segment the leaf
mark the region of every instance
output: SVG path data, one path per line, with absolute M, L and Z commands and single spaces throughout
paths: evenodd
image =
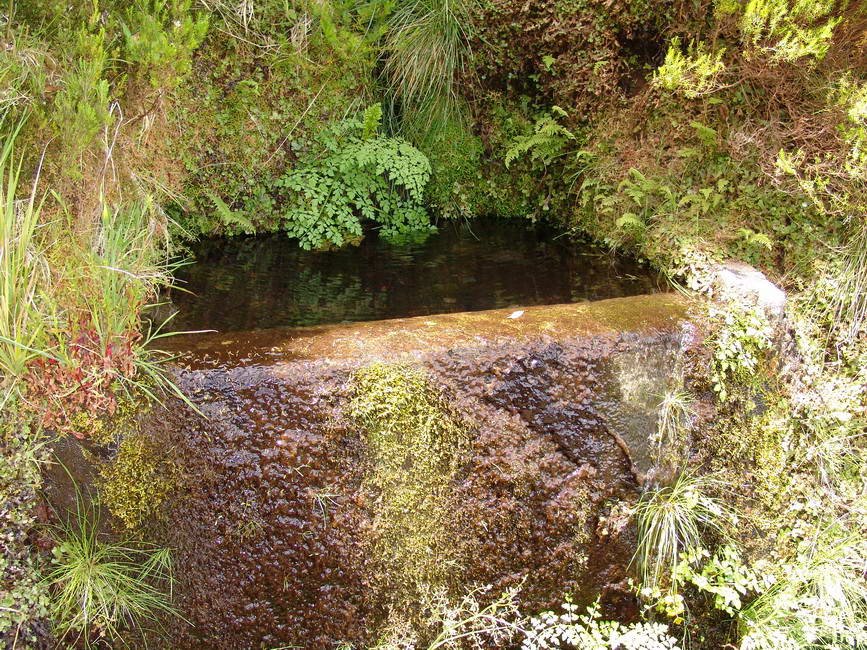
M 223 223 L 227 225 L 239 226 L 242 231 L 247 234 L 251 234 L 255 232 L 255 228 L 252 222 L 248 219 L 240 212 L 232 210 L 216 193 L 211 190 L 205 190 L 206 194 L 215 206 L 218 215 Z

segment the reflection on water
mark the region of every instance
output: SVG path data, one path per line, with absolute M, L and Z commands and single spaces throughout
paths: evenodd
M 212 329 L 227 331 L 372 320 L 509 307 L 574 302 L 648 293 L 659 290 L 657 278 L 646 268 L 630 260 L 614 258 L 595 247 L 555 238 L 518 222 L 479 220 L 469 223 L 448 223 L 425 242 L 397 246 L 370 235 L 359 246 L 326 252 L 303 251 L 285 235 L 201 241 L 194 248 L 196 262 L 179 271 L 180 286 L 187 291 L 174 291 L 172 297 L 180 312 L 171 324 L 176 329 Z

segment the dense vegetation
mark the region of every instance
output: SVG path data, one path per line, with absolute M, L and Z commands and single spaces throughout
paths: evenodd
M 157 597 L 170 569 L 165 553 L 134 541 L 99 541 L 95 529 L 71 524 L 58 532 L 53 557 L 38 551 L 34 504 L 48 433 L 110 440 L 139 400 L 162 400 L 175 390 L 164 373 L 147 309 L 171 278 L 185 242 L 200 235 L 284 231 L 307 248 L 351 245 L 375 227 L 391 238 L 426 237 L 440 220 L 488 215 L 542 221 L 643 257 L 689 291 L 710 295 L 712 264 L 733 257 L 758 266 L 790 293 L 782 326 L 750 304 L 710 307 L 710 353 L 661 404 L 659 427 L 672 480 L 650 488 L 635 513 L 641 533 L 636 575 L 647 622 L 621 626 L 574 607 L 527 622 L 526 647 L 554 647 L 555 636 L 578 647 L 668 647 L 672 635 L 696 647 L 847 648 L 867 646 L 864 434 L 867 327 L 867 6 L 855 0 L 709 0 L 687 1 L 491 0 L 11 0 L 3 8 L 0 90 L 3 143 L 0 165 L 0 366 L 2 372 L 0 636 L 9 647 L 36 647 L 54 634 L 88 641 L 138 625 L 137 618 L 172 609 Z M 448 629 L 457 630 L 480 609 L 501 623 L 497 635 L 520 628 L 509 598 L 488 603 L 463 602 Z M 96 613 L 78 610 L 82 596 L 76 589 L 95 589 Z M 715 415 L 695 412 L 694 399 L 714 394 Z M 371 428 L 387 466 L 388 426 Z M 77 570 L 95 554 L 105 570 L 94 578 Z M 359 417 L 376 418 L 376 411 L 359 403 Z

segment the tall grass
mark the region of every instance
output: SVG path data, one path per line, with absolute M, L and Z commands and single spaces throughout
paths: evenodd
M 88 259 L 86 274 L 82 281 L 90 285 L 85 300 L 90 319 L 104 354 L 128 354 L 130 366 L 120 374 L 121 385 L 131 394 L 140 393 L 161 404 L 161 395 L 172 394 L 197 410 L 166 373 L 165 364 L 175 358 L 155 347 L 157 340 L 176 334 L 164 330 L 169 321 L 155 328 L 151 322 L 146 331 L 142 331 L 141 311 L 157 297 L 159 289 L 172 285 L 174 270 L 185 262 L 171 259 L 167 232 L 154 217 L 153 207 L 145 200 L 119 207 L 104 207 Z
M 92 284 L 85 300 L 95 330 L 104 349 L 127 338 L 130 333 L 138 330 L 141 311 L 148 301 L 155 298 L 158 287 L 170 285 L 174 266 L 168 261 L 165 244 L 159 233 L 159 226 L 151 219 L 149 206 L 144 202 L 137 202 L 121 207 L 111 207 L 104 205 L 100 222 L 94 237 L 83 282 Z
M 42 285 L 48 274 L 46 263 L 38 241 L 38 227 L 42 201 L 37 199 L 37 181 L 35 180 L 27 197 L 18 199 L 21 168 L 21 161 L 15 161 L 14 146 L 21 125 L 5 138 L 0 157 L 0 269 L 0 367 L 4 400 L 12 393 L 32 358 L 45 354 L 39 348 L 44 343 L 45 323 L 41 313 Z
M 642 582 L 646 586 L 663 590 L 677 591 L 676 569 L 681 553 L 700 546 L 703 532 L 721 532 L 721 524 L 726 512 L 723 506 L 707 494 L 713 479 L 682 473 L 672 485 L 658 488 L 645 493 L 636 508 L 638 527 L 638 543 L 634 560 L 638 565 Z
M 681 443 L 693 417 L 695 400 L 691 394 L 683 389 L 675 388 L 665 393 L 658 407 L 657 426 L 657 455 L 661 457 L 665 448 L 672 449 L 677 445 Z
M 452 120 L 461 112 L 457 84 L 459 77 L 465 73 L 469 55 L 469 29 L 473 0 L 407 0 L 401 3 L 391 19 L 386 37 L 383 76 L 390 101 L 393 129 L 396 115 L 400 115 L 399 130 L 424 135 L 425 131 L 435 128 L 437 123 Z
M 832 333 L 837 334 L 845 342 L 853 342 L 867 321 L 867 226 L 858 225 L 842 253 L 842 267 L 836 279 L 837 291 L 833 293 L 829 307 Z
M 99 533 L 99 508 L 86 506 L 79 495 L 75 515 L 52 532 L 56 542 L 52 568 L 43 580 L 52 593 L 50 606 L 58 638 L 74 644 L 80 641 L 89 647 L 94 638 L 119 639 L 125 629 L 142 629 L 147 622 L 157 622 L 161 616 L 178 614 L 170 603 L 172 582 L 170 553 L 166 550 L 138 545 L 134 546 L 102 539 Z

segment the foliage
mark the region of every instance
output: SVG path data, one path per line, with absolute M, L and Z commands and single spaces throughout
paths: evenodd
M 833 15 L 838 3 L 833 0 L 751 0 L 746 4 L 741 21 L 741 31 L 745 43 L 760 50 L 778 61 L 795 61 L 799 59 L 822 59 L 828 51 L 835 27 L 839 24 L 841 17 Z
M 532 135 L 516 137 L 513 144 L 505 154 L 504 161 L 507 168 L 518 158 L 523 155 L 529 153 L 532 160 L 540 162 L 545 168 L 557 158 L 564 154 L 565 146 L 576 139 L 575 135 L 557 121 L 557 117 L 566 117 L 567 113 L 558 106 L 553 106 L 550 115 L 544 115 L 537 119 Z
M 703 533 L 719 533 L 727 513 L 722 504 L 708 495 L 708 491 L 713 483 L 712 479 L 683 473 L 669 486 L 665 486 L 646 492 L 636 507 L 636 515 L 638 523 L 638 542 L 635 557 L 643 586 L 652 589 L 656 588 L 677 593 L 680 582 L 677 569 L 681 553 L 700 547 Z
M 51 591 L 51 608 L 57 627 L 58 637 L 73 643 L 79 640 L 88 646 L 99 636 L 117 640 L 123 630 L 139 628 L 161 615 L 176 613 L 170 603 L 171 562 L 168 550 L 103 540 L 98 531 L 98 510 L 84 506 L 80 498 L 76 513 L 63 525 L 53 531 L 57 545 L 53 551 L 53 566 L 44 579 Z M 163 585 L 168 585 L 168 593 L 162 589 Z
M 796 650 L 811 648 L 834 650 L 863 647 L 867 642 L 867 590 L 863 577 L 866 556 L 864 540 L 856 537 L 838 537 L 833 529 L 822 532 L 798 557 L 796 562 L 782 566 L 777 583 L 764 593 L 741 612 L 740 622 L 744 635 L 741 647 L 745 650 L 766 650 L 781 648 Z
M 599 115 L 628 96 L 631 85 L 630 76 L 653 59 L 659 37 L 677 19 L 673 3 L 632 0 L 624 2 L 596 3 L 579 0 L 544 0 L 528 3 L 523 0 L 482 0 L 473 21 L 477 35 L 473 42 L 473 59 L 476 75 L 484 88 L 504 90 L 513 97 L 523 96 L 542 105 L 554 104 L 568 108 L 570 115 L 583 119 Z
M 653 83 L 666 90 L 681 92 L 686 98 L 693 99 L 713 92 L 718 89 L 718 78 L 725 68 L 722 58 L 726 50 L 722 49 L 712 52 L 707 51 L 705 44 L 701 42 L 689 44 L 685 55 L 680 39 L 675 37 L 670 44 L 666 54 L 664 63 L 653 73 Z
M 752 308 L 730 303 L 727 309 L 711 308 L 710 316 L 720 324 L 711 342 L 713 353 L 711 380 L 713 388 L 722 402 L 730 396 L 730 386 L 732 382 L 744 385 L 754 384 L 760 362 L 771 347 L 771 326 L 766 317 L 759 308 Z
M 435 132 L 448 123 L 463 120 L 463 110 L 457 87 L 458 79 L 468 74 L 470 15 L 476 0 L 406 0 L 397 4 L 397 9 L 391 17 L 385 36 L 383 74 L 392 115 L 399 115 L 398 131 L 406 134 L 417 143 L 431 131 Z
M 676 639 L 669 635 L 667 626 L 659 623 L 635 623 L 623 625 L 615 621 L 602 621 L 598 602 L 590 606 L 585 614 L 579 614 L 579 607 L 567 601 L 563 606 L 564 613 L 546 612 L 530 620 L 529 629 L 520 647 L 524 650 L 571 648 L 582 650 L 674 650 L 680 647 Z
M 426 189 L 426 201 L 430 213 L 448 218 L 457 217 L 473 218 L 482 209 L 479 205 L 480 185 L 486 180 L 481 168 L 484 154 L 481 138 L 467 131 L 466 127 L 458 120 L 443 121 L 437 129 L 430 131 L 418 145 L 431 162 L 431 178 Z
M 42 307 L 44 287 L 48 272 L 38 230 L 42 201 L 37 199 L 36 182 L 24 199 L 18 198 L 21 161 L 16 161 L 13 148 L 18 131 L 17 127 L 5 141 L 0 157 L 0 227 L 0 326 L 0 372 L 2 376 L 2 403 L 5 404 L 11 392 L 17 389 L 17 383 L 24 375 L 29 362 L 45 353 L 41 351 L 45 344 L 45 325 Z
M 680 388 L 675 388 L 665 393 L 658 408 L 656 439 L 657 451 L 657 457 L 661 459 L 666 449 L 673 450 L 679 447 L 685 442 L 684 438 L 694 416 L 695 399 L 690 393 Z
M 80 284 L 93 283 L 93 290 L 85 296 L 85 307 L 103 350 L 119 349 L 129 333 L 139 331 L 138 322 L 142 309 L 155 295 L 158 288 L 171 285 L 173 264 L 168 258 L 167 246 L 161 244 L 161 224 L 151 218 L 150 205 L 138 202 L 130 205 L 117 207 L 103 205 L 100 224 L 93 234 L 94 239 L 87 255 L 85 270 L 86 275 L 80 279 Z
M 430 165 L 426 157 L 406 141 L 376 134 L 381 118 L 381 106 L 375 104 L 366 110 L 361 119 L 346 120 L 321 133 L 317 138 L 326 154 L 303 162 L 274 184 L 284 192 L 282 213 L 285 231 L 298 239 L 303 248 L 320 248 L 328 244 L 338 246 L 363 236 L 362 219 L 377 222 L 383 236 L 391 238 L 432 231 L 423 202 L 425 188 L 430 176 Z
M 676 570 L 679 579 L 684 584 L 688 583 L 700 591 L 712 596 L 714 600 L 714 607 L 732 616 L 736 615 L 741 609 L 746 599 L 764 591 L 775 583 L 775 577 L 762 571 L 768 571 L 768 562 L 757 563 L 756 568 L 744 565 L 740 552 L 735 546 L 728 544 L 719 549 L 712 557 L 705 548 L 697 548 L 682 554 Z M 695 569 L 701 566 L 700 571 Z
M 487 605 L 481 604 L 484 598 L 491 589 L 487 588 L 473 588 L 455 603 L 449 599 L 445 590 L 440 589 L 431 595 L 429 607 L 431 613 L 427 625 L 439 630 L 438 634 L 427 646 L 427 650 L 436 650 L 440 648 L 463 648 L 468 643 L 480 648 L 495 644 L 499 646 L 511 640 L 522 631 L 521 627 L 523 620 L 518 608 L 517 599 L 519 588 L 512 588 L 502 593 Z
M 39 573 L 40 567 L 39 558 L 30 552 L 30 540 L 36 524 L 36 514 L 33 507 L 42 483 L 41 467 L 47 460 L 48 448 L 41 432 L 33 428 L 18 414 L 14 404 L 7 403 L 0 418 L 0 502 L 3 506 L 0 510 L 0 645 L 11 648 L 37 648 L 43 636 L 49 614 L 47 588 L 41 583 Z
M 136 67 L 139 74 L 148 74 L 152 85 L 157 88 L 170 89 L 190 71 L 192 54 L 202 42 L 208 29 L 209 22 L 207 14 L 194 14 L 191 10 L 191 0 L 139 0 L 128 10 L 126 20 L 121 24 L 124 37 L 124 55 L 127 63 Z

